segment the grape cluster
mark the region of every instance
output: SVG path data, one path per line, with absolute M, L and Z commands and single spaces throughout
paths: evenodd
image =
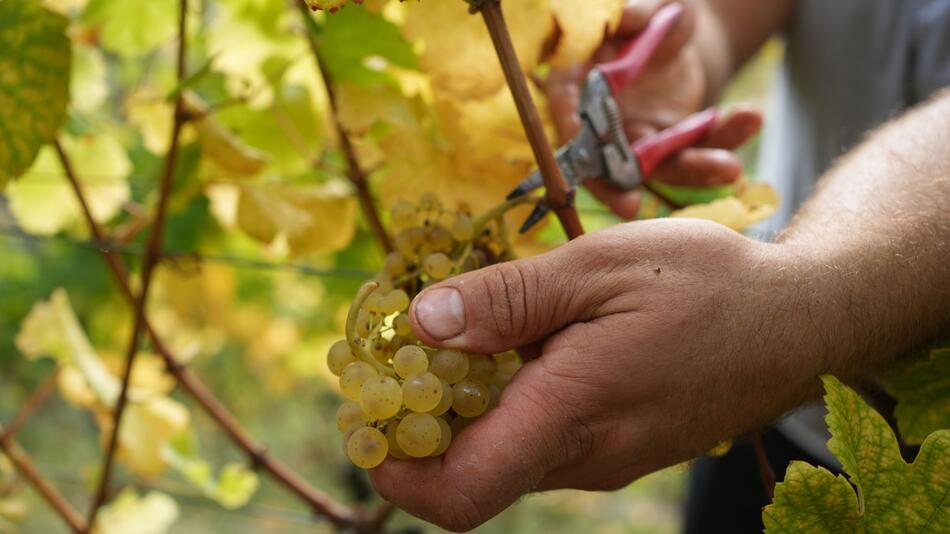
M 412 298 L 430 284 L 482 266 L 509 258 L 509 247 L 504 238 L 504 213 L 512 204 L 505 204 L 475 220 L 467 212 L 446 210 L 432 194 L 424 195 L 417 204 L 400 201 L 391 210 L 395 250 L 387 256 L 383 269 L 374 280 L 364 285 L 356 296 L 347 317 L 346 339 L 334 343 L 327 354 L 328 369 L 339 378 L 340 390 L 347 399 L 339 408 L 335 417 L 347 456 L 355 465 L 367 469 L 378 466 L 388 455 L 400 459 L 440 456 L 449 448 L 453 435 L 497 404 L 502 390 L 522 364 L 514 351 L 493 355 L 471 354 L 455 350 L 426 347 L 414 335 L 407 312 Z

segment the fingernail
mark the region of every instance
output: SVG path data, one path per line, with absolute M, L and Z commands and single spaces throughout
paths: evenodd
M 438 340 L 446 340 L 456 337 L 465 330 L 465 320 L 464 307 L 461 295 L 457 289 L 449 287 L 450 288 L 437 288 L 424 293 L 421 300 L 414 305 L 416 318 L 423 329 L 432 337 Z

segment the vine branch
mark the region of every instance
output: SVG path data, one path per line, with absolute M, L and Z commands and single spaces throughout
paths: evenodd
M 332 119 L 347 166 L 347 177 L 355 188 L 361 208 L 368 224 L 377 241 L 386 253 L 392 252 L 393 248 L 391 239 L 382 222 L 369 188 L 366 174 L 359 163 L 352 143 L 340 120 L 333 78 L 322 59 L 319 44 L 316 38 L 317 29 L 309 8 L 304 0 L 296 0 L 296 4 L 304 21 L 304 30 L 316 65 L 320 73 L 329 102 Z
M 287 466 L 267 453 L 266 449 L 254 441 L 237 420 L 199 379 L 182 365 L 162 340 L 146 316 L 143 320 L 143 327 L 151 339 L 154 351 L 161 356 L 169 372 L 177 379 L 179 386 L 191 396 L 211 418 L 249 458 L 250 463 L 264 470 L 278 482 L 301 499 L 317 514 L 325 517 L 340 528 L 355 524 L 354 515 L 350 509 L 333 501 L 330 497 L 314 488 Z M 89 205 L 70 160 L 57 142 L 55 147 L 91 232 L 96 242 L 103 244 L 107 243 L 105 235 L 92 216 Z M 136 302 L 123 261 L 113 248 L 103 245 L 100 252 L 128 302 L 134 306 Z
M 547 204 L 556 214 L 569 238 L 573 239 L 585 233 L 574 205 L 574 191 L 565 178 L 555 158 L 553 150 L 545 134 L 540 115 L 530 93 L 526 77 L 518 60 L 499 0 L 469 0 L 473 11 L 480 11 L 487 27 L 513 97 L 535 158 L 544 180 Z
M 118 445 L 118 439 L 125 409 L 128 403 L 128 392 L 135 360 L 138 353 L 146 306 L 153 273 L 156 266 L 160 259 L 168 202 L 171 192 L 179 151 L 181 130 L 186 120 L 182 95 L 180 91 L 175 97 L 173 124 L 169 149 L 166 155 L 160 181 L 159 197 L 151 232 L 148 237 L 142 269 L 140 293 L 134 304 L 134 324 L 126 355 L 121 387 L 114 411 L 114 423 L 108 440 L 99 483 L 88 517 L 87 523 L 88 529 L 93 526 L 99 510 L 108 499 L 110 481 Z M 180 0 L 178 34 L 179 41 L 176 70 L 179 85 L 186 79 L 187 38 L 186 29 L 188 6 L 188 0 Z
M 765 449 L 762 432 L 753 432 L 748 436 L 752 444 L 762 484 L 770 502 L 772 502 L 774 495 L 774 490 L 776 483 L 776 475 L 769 462 Z
M 9 429 L 5 430 L 0 424 L 0 448 L 23 478 L 33 486 L 39 494 L 57 513 L 67 524 L 72 531 L 78 534 L 87 531 L 87 524 L 80 514 L 73 508 L 65 498 L 37 469 L 30 458 L 15 442 Z
M 46 401 L 53 391 L 55 387 L 58 374 L 58 368 L 50 373 L 31 394 L 24 404 L 17 411 L 10 423 L 6 428 L 6 430 L 0 431 L 0 440 L 7 438 L 13 438 L 22 428 L 29 419 L 35 410 Z

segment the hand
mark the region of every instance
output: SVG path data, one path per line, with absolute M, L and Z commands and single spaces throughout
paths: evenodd
M 664 42 L 643 76 L 624 90 L 618 98 L 624 117 L 627 134 L 631 141 L 671 126 L 705 106 L 708 91 L 705 70 L 692 38 L 696 23 L 697 13 L 692 1 L 684 2 L 686 13 Z M 722 118 L 701 145 L 684 151 L 659 167 L 651 177 L 670 185 L 693 186 L 711 186 L 729 184 L 739 179 L 742 173 L 741 163 L 731 151 L 739 147 L 758 132 L 762 123 L 761 113 L 749 106 L 739 106 Z M 630 0 L 625 10 L 617 33 L 606 40 L 588 64 L 551 72 L 544 85 L 561 144 L 568 142 L 577 132 L 580 126 L 576 111 L 580 96 L 580 88 L 591 66 L 615 56 L 621 46 L 643 30 L 655 12 L 673 0 Z M 640 193 L 620 191 L 599 180 L 588 182 L 588 188 L 616 214 L 625 218 L 635 218 L 640 208 Z
M 811 309 L 802 303 L 797 270 L 780 246 L 753 241 L 716 224 L 698 220 L 668 219 L 630 223 L 577 239 L 548 254 L 489 267 L 436 284 L 419 294 L 410 311 L 415 331 L 425 344 L 487 354 L 520 347 L 537 357 L 523 367 L 502 395 L 499 406 L 458 434 L 444 457 L 406 461 L 388 460 L 370 474 L 379 494 L 411 513 L 451 530 L 468 531 L 494 516 L 527 492 L 563 488 L 609 490 L 621 487 L 646 474 L 699 455 L 722 440 L 759 427 L 808 395 L 816 393 L 820 336 L 802 335 L 811 331 Z

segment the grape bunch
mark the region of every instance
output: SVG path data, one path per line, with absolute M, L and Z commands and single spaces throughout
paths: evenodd
M 368 470 L 381 464 L 388 455 L 400 459 L 440 456 L 447 450 L 455 434 L 497 404 L 502 390 L 521 366 L 520 356 L 513 351 L 494 355 L 472 354 L 456 350 L 427 347 L 414 336 L 407 312 L 412 299 L 428 285 L 489 264 L 510 259 L 510 248 L 505 236 L 503 214 L 516 203 L 508 202 L 474 220 L 469 213 L 444 209 L 434 196 L 426 193 L 417 204 L 399 200 L 391 211 L 395 251 L 389 254 L 380 273 L 360 289 L 348 313 L 345 340 L 338 341 L 329 349 L 327 361 L 330 371 L 339 378 L 340 388 L 347 401 L 340 405 L 336 415 L 337 426 L 344 434 L 343 445 L 348 458 L 357 466 Z

